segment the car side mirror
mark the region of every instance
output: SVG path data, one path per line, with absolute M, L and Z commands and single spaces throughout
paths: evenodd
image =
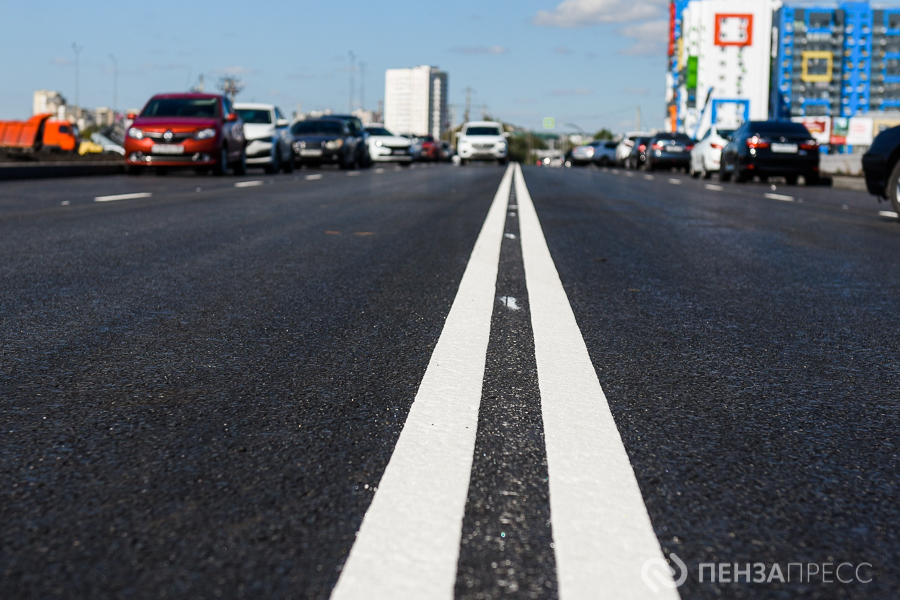
M 232 122 L 237 121 L 238 117 L 236 113 L 230 113 L 226 115 L 225 120 L 228 122 Z
M 277 119 L 276 122 L 276 127 L 280 128 L 289 126 L 289 121 L 286 119 Z

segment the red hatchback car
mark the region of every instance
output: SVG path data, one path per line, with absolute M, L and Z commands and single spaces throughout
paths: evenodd
M 200 172 L 212 170 L 222 175 L 231 167 L 238 176 L 246 172 L 245 142 L 242 122 L 233 109 L 228 98 L 221 95 L 193 93 L 155 95 L 138 115 L 129 115 L 133 122 L 126 132 L 125 157 L 130 173 L 140 173 L 144 168 L 151 167 L 163 173 L 170 167 L 191 167 Z

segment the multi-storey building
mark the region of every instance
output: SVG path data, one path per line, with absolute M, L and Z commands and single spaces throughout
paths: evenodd
M 438 139 L 449 127 L 447 73 L 441 71 L 437 68 L 425 65 L 412 68 L 396 69 L 387 69 L 385 79 L 384 124 L 387 129 L 399 134 L 432 135 Z

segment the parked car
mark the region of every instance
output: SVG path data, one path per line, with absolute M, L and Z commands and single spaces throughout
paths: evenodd
M 440 158 L 440 141 L 435 139 L 433 135 L 418 136 L 421 144 L 421 149 L 419 159 L 425 161 L 438 161 Z
M 354 150 L 358 167 L 366 168 L 371 166 L 372 161 L 368 153 L 368 133 L 360 118 L 353 115 L 336 114 L 338 115 L 327 115 L 325 118 L 332 120 L 336 119 L 345 122 L 353 138 L 351 141 L 354 146 Z
M 634 146 L 635 142 L 638 138 L 649 138 L 653 136 L 653 133 L 647 132 L 627 132 L 616 148 L 615 163 L 620 166 L 624 167 L 627 159 L 630 155 Z
M 380 124 L 371 124 L 365 127 L 368 134 L 368 154 L 374 162 L 395 162 L 407 165 L 412 162 L 412 156 L 410 152 L 410 140 L 406 137 L 395 135 L 386 129 Z
M 245 141 L 242 122 L 227 97 L 215 94 L 179 93 L 155 95 L 150 99 L 139 115 L 129 114 L 128 118 L 133 121 L 127 131 L 124 145 L 126 161 L 130 173 L 136 174 L 149 167 L 154 167 L 163 174 L 168 168 L 189 167 L 201 172 L 212 169 L 218 174 L 224 174 L 230 167 L 238 176 L 246 173 Z
M 723 150 L 719 176 L 722 181 L 734 180 L 738 182 L 744 182 L 756 176 L 764 181 L 771 176 L 783 176 L 789 185 L 796 185 L 799 176 L 803 175 L 807 185 L 815 185 L 819 180 L 819 149 L 816 141 L 803 124 L 787 121 L 750 121 L 739 127 Z
M 625 159 L 623 165 L 627 169 L 642 169 L 646 163 L 648 143 L 649 143 L 650 139 L 649 137 L 638 137 L 632 140 L 632 144 L 631 151 Z
M 875 138 L 870 148 L 862 157 L 862 163 L 867 189 L 872 194 L 890 201 L 895 211 L 900 212 L 900 127 L 893 127 L 882 132 Z
M 446 161 L 451 161 L 456 154 L 455 149 L 446 141 L 441 141 L 441 160 Z
M 495 161 L 499 164 L 504 165 L 508 162 L 508 143 L 502 126 L 499 122 L 481 121 L 465 123 L 459 133 L 457 140 L 457 150 L 462 164 L 466 164 L 470 161 Z
M 645 163 L 648 170 L 653 171 L 660 169 L 670 168 L 682 169 L 687 173 L 690 165 L 690 153 L 694 146 L 694 141 L 690 136 L 680 133 L 661 133 L 651 138 L 648 144 Z
M 590 164 L 594 164 L 602 166 L 606 166 L 615 162 L 615 154 L 618 143 L 602 140 L 595 140 L 587 144 L 573 148 L 566 161 L 573 166 L 584 166 Z
M 355 144 L 360 137 L 351 132 L 346 122 L 338 119 L 321 118 L 299 121 L 295 122 L 290 128 L 293 141 L 292 147 L 295 159 L 300 165 L 317 166 L 325 163 L 332 164 L 337 164 L 342 170 L 357 167 L 358 156 Z
M 293 172 L 293 159 L 292 140 L 289 128 L 289 121 L 285 119 L 279 108 L 270 104 L 246 103 L 234 103 L 235 111 L 244 123 L 244 135 L 247 145 L 245 150 L 248 166 L 261 166 L 268 173 L 275 173 L 283 169 L 285 173 Z
M 722 150 L 735 131 L 731 129 L 719 129 L 714 124 L 695 145 L 690 154 L 690 174 L 694 177 L 701 177 L 708 180 L 712 173 L 719 171 Z

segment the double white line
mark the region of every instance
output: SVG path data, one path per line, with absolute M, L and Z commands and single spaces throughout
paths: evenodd
M 523 255 L 534 337 L 548 461 L 551 516 L 560 596 L 563 600 L 598 599 L 679 598 L 675 590 L 664 586 L 655 592 L 642 581 L 641 570 L 646 560 L 663 558 L 632 469 L 552 259 L 520 168 L 513 164 L 506 171 L 477 240 L 457 294 L 401 434 L 331 598 L 335 600 L 453 600 L 462 524 L 469 485 L 501 246 L 511 185 L 515 178 Z

